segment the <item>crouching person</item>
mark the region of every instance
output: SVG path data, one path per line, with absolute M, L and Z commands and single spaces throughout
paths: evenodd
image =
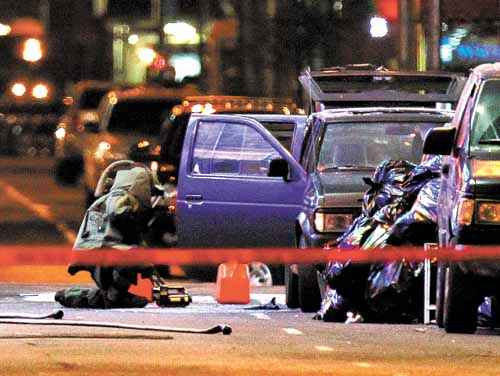
M 133 249 L 144 245 L 143 238 L 152 214 L 151 204 L 153 191 L 157 189 L 156 180 L 151 171 L 144 165 L 130 161 L 120 161 L 112 164 L 105 170 L 99 180 L 95 194 L 97 198 L 86 212 L 73 248 L 75 250 L 86 250 L 93 249 L 97 252 L 103 248 L 112 248 L 121 249 L 125 252 L 133 252 Z M 65 306 L 77 308 L 118 308 L 143 307 L 148 303 L 145 298 L 132 294 L 128 291 L 131 285 L 137 283 L 137 277 L 140 272 L 143 277 L 151 275 L 153 268 L 146 266 L 105 266 L 69 265 L 68 272 L 72 275 L 82 270 L 88 270 L 97 286 L 96 288 L 84 288 L 74 287 L 56 292 L 55 300 Z

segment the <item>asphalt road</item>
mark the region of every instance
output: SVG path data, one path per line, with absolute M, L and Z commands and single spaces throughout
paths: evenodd
M 431 325 L 334 324 L 312 320 L 312 315 L 284 308 L 283 286 L 252 288 L 252 302 L 249 306 L 217 304 L 214 299 L 215 285 L 178 279 L 175 283 L 185 284 L 195 301 L 187 308 L 160 308 L 152 304 L 143 309 L 90 310 L 78 309 L 64 309 L 66 320 L 99 321 L 147 325 L 203 328 L 222 323 L 230 324 L 234 331 L 230 336 L 216 335 L 162 333 L 131 330 L 53 326 L 0 324 L 0 375 L 142 375 L 152 373 L 171 375 L 301 375 L 305 374 L 328 375 L 500 375 L 500 330 L 481 329 L 474 335 L 449 335 Z M 50 176 L 51 164 L 50 159 L 0 159 L 0 245 L 17 244 L 67 244 L 71 242 L 83 214 L 83 195 L 80 188 L 62 188 L 56 186 Z M 31 268 L 23 270 L 45 282 L 36 284 L 22 284 L 5 281 L 0 282 L 0 312 L 46 313 L 61 308 L 53 299 L 54 292 L 70 284 L 84 283 L 85 279 L 69 279 L 64 269 Z M 249 310 L 245 308 L 268 301 L 276 296 L 281 310 Z

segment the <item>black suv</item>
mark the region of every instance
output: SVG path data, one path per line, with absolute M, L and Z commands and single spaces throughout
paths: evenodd
M 441 246 L 453 247 L 458 251 L 467 252 L 467 245 L 500 244 L 500 63 L 482 65 L 473 69 L 461 96 L 453 122 L 446 127 L 432 130 L 428 135 L 424 144 L 424 153 L 445 155 L 442 174 L 442 182 L 439 199 L 439 241 Z M 438 268 L 437 309 L 437 322 L 448 332 L 473 333 L 477 325 L 477 309 L 485 296 L 500 297 L 500 261 L 478 262 L 456 262 L 445 264 L 441 263 Z

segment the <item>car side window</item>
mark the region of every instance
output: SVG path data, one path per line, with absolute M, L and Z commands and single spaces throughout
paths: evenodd
M 225 123 L 201 122 L 198 127 L 193 153 L 192 174 L 198 175 L 256 176 L 267 176 L 269 169 L 270 161 L 281 156 L 272 145 L 255 129 L 244 124 L 234 123 Z

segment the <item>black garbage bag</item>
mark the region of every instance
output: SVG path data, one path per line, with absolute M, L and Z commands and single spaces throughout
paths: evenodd
M 404 193 L 403 184 L 407 181 L 409 173 L 416 167 L 412 162 L 397 160 L 387 160 L 380 164 L 375 171 L 372 178 L 365 178 L 364 180 L 370 187 L 363 197 L 362 211 L 365 216 L 370 217 L 374 215 L 379 210 L 386 205 L 392 202 L 397 197 L 401 197 Z
M 370 264 L 365 264 L 353 263 L 349 261 L 344 263 L 334 262 L 329 263 L 324 273 L 325 281 L 330 288 L 335 290 L 354 304 L 360 305 L 364 300 L 364 293 L 366 286 L 366 282 L 370 269 Z
M 372 178 L 364 181 L 370 186 L 364 197 L 362 215 L 357 218 L 346 232 L 337 240 L 339 248 L 361 247 L 368 252 L 372 248 L 382 248 L 388 245 L 419 244 L 436 241 L 437 201 L 439 190 L 439 177 L 442 157 L 427 157 L 419 166 L 406 161 L 384 161 L 376 170 Z M 328 287 L 335 291 L 334 295 L 325 297 L 324 306 L 333 309 L 335 313 L 343 312 L 338 306 L 343 307 L 347 300 L 351 309 L 360 312 L 369 320 L 389 322 L 410 322 L 420 318 L 423 304 L 422 292 L 423 282 L 422 263 L 395 262 L 382 264 L 368 265 L 353 264 L 349 262 L 342 263 L 330 262 L 324 273 Z
M 370 314 L 371 319 L 375 321 L 408 323 L 418 319 L 419 313 L 423 304 L 422 299 L 421 286 L 423 282 L 423 267 L 422 263 L 409 263 L 402 261 L 397 261 L 389 263 L 372 265 L 368 278 L 368 281 L 365 295 Z
M 345 322 L 347 318 L 347 313 L 353 308 L 349 301 L 339 294 L 336 290 L 327 287 L 324 297 L 322 301 L 320 310 L 316 314 L 313 318 L 317 320 L 322 320 L 326 322 Z
M 440 187 L 440 179 L 434 178 L 426 183 L 419 192 L 417 198 L 410 211 L 399 217 L 389 231 L 389 235 L 385 244 L 394 245 L 408 244 L 415 245 L 422 245 L 425 243 L 437 241 L 437 204 Z
M 429 158 L 419 165 L 415 166 L 415 168 L 409 173 L 408 177 L 402 185 L 402 189 L 404 190 L 404 196 L 408 202 L 413 202 L 416 198 L 423 186 L 427 184 L 429 180 L 440 177 L 441 168 L 442 164 L 442 156 L 434 156 L 431 158 Z
M 348 229 L 344 233 L 344 234 L 337 239 L 337 248 L 349 248 L 360 247 L 373 230 L 379 225 L 371 218 L 369 218 L 363 215 L 356 218 Z

